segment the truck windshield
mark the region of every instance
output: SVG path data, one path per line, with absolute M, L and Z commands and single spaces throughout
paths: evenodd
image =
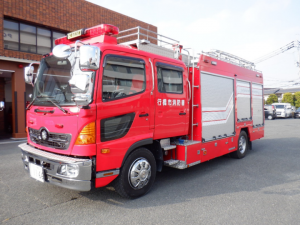
M 34 99 L 36 98 L 34 105 L 53 105 L 49 99 L 60 105 L 75 105 L 75 103 L 72 99 L 73 95 L 70 88 L 69 81 L 71 78 L 71 65 L 68 59 L 58 59 L 54 56 L 50 56 L 42 59 L 40 65 L 37 75 L 36 82 L 35 82 L 33 94 L 34 94 Z

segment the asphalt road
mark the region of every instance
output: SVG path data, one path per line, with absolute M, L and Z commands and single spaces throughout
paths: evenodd
M 90 192 L 82 192 L 72 191 L 33 180 L 23 169 L 20 151 L 17 146 L 20 143 L 6 144 L 0 144 L 0 223 L 7 224 L 240 224 L 300 224 L 300 218 L 300 126 L 300 120 L 290 119 L 279 119 L 266 122 L 265 131 L 265 138 L 253 142 L 253 148 L 244 159 L 239 160 L 224 156 L 184 170 L 178 170 L 164 167 L 164 171 L 158 174 L 152 191 L 145 196 L 135 200 L 122 199 L 111 187 L 96 189 Z

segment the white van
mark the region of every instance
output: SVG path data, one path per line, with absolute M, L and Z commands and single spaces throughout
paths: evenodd
M 274 103 L 271 105 L 274 105 L 276 109 L 276 117 L 278 117 L 287 118 L 292 116 L 292 107 L 290 103 Z

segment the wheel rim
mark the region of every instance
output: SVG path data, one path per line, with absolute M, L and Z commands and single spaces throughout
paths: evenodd
M 150 179 L 151 175 L 151 166 L 149 162 L 144 158 L 138 158 L 131 164 L 128 175 L 129 182 L 132 188 L 136 189 L 140 189 L 147 185 Z
M 242 135 L 239 139 L 239 150 L 241 154 L 245 154 L 244 153 L 246 150 L 246 138 L 243 136 Z
M 272 118 L 271 114 L 270 116 L 269 114 L 268 119 L 271 120 Z

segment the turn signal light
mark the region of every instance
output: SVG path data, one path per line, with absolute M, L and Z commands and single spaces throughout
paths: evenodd
M 90 123 L 84 127 L 78 136 L 76 141 L 75 144 L 76 145 L 80 145 L 95 144 L 96 137 L 95 130 L 95 122 L 92 122 Z
M 107 154 L 110 153 L 110 149 L 101 149 L 101 153 L 103 154 Z

